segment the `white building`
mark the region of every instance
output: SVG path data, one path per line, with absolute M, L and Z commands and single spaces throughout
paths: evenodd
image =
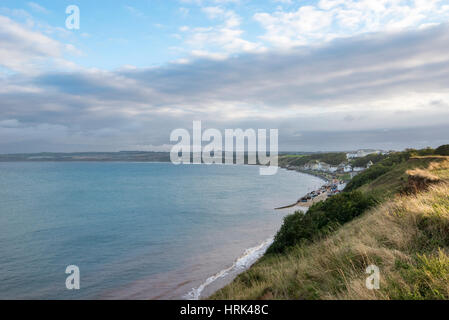
M 378 150 L 374 151 L 370 150 L 358 150 L 357 152 L 349 153 L 346 154 L 347 158 L 347 159 L 351 159 L 364 157 L 371 154 L 381 154 L 382 152 Z
M 336 166 L 330 166 L 328 170 L 328 172 L 333 173 L 337 171 L 338 169 L 338 167 Z
M 338 169 L 338 167 L 330 165 L 329 164 L 324 162 L 320 162 L 315 160 L 316 161 L 311 161 L 303 166 L 303 169 L 306 170 L 312 170 L 319 171 L 328 172 L 332 173 L 337 171 Z
M 357 153 L 347 153 L 346 156 L 348 160 L 351 159 L 359 157 L 357 155 Z

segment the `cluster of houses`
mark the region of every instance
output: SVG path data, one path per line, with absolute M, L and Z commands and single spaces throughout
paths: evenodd
M 331 173 L 341 173 L 360 172 L 368 168 L 374 164 L 370 161 L 366 167 L 354 167 L 349 163 L 341 163 L 341 164 L 337 166 L 333 166 L 324 162 L 319 161 L 315 160 L 303 165 L 301 169 L 308 171 L 319 171 Z
M 356 167 L 351 165 L 350 160 L 357 158 L 364 157 L 371 154 L 385 154 L 385 151 L 371 150 L 358 150 L 358 151 L 346 154 L 347 161 L 340 164 L 336 166 L 321 161 L 315 160 L 311 161 L 301 167 L 289 166 L 288 165 L 287 169 L 294 170 L 298 169 L 308 171 L 317 171 L 329 173 L 350 173 L 354 175 L 372 166 L 374 162 L 369 161 L 365 167 Z
M 331 173 L 357 173 L 369 168 L 373 165 L 373 161 L 369 161 L 366 167 L 355 167 L 350 164 L 349 161 L 354 159 L 363 157 L 367 156 L 371 154 L 386 154 L 386 152 L 378 150 L 359 150 L 355 152 L 347 153 L 346 155 L 348 162 L 344 162 L 337 166 L 333 166 L 324 162 L 317 161 L 312 161 L 306 164 L 302 168 L 303 170 L 318 171 L 326 172 Z

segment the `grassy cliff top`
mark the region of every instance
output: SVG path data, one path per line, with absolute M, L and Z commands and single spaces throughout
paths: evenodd
M 395 161 L 380 164 L 370 172 L 366 171 L 345 193 L 352 205 L 340 204 L 340 209 L 332 213 L 323 204 L 310 212 L 313 217 L 308 220 L 298 212 L 287 218 L 276 238 L 284 247 L 280 250 L 272 250 L 248 270 L 237 277 L 232 283 L 213 295 L 211 299 L 449 299 L 449 157 L 409 153 L 395 155 Z M 365 285 L 367 267 L 373 264 L 380 268 L 380 290 L 368 290 Z M 349 193 L 357 193 L 375 200 L 377 204 L 357 213 L 358 198 L 352 198 Z M 334 215 L 346 218 L 340 223 L 328 217 Z M 317 231 L 314 236 L 309 233 L 313 230 Z M 349 219 L 347 213 L 354 214 Z

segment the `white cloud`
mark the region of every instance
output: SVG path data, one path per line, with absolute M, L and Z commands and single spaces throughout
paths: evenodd
M 38 13 L 42 13 L 47 14 L 49 13 L 49 10 L 48 10 L 42 6 L 34 2 L 28 2 L 28 6 Z
M 191 55 L 204 57 L 208 56 L 212 58 L 221 58 L 233 53 L 260 51 L 264 49 L 260 44 L 243 39 L 244 32 L 240 27 L 241 19 L 234 11 L 215 6 L 202 7 L 202 10 L 210 20 L 217 21 L 219 24 L 208 27 L 187 27 L 185 26 L 180 29 L 184 34 L 185 38 L 185 42 L 191 49 Z
M 48 69 L 48 67 L 65 68 L 73 68 L 74 64 L 64 59 L 64 53 L 72 53 L 80 54 L 80 51 L 70 44 L 65 45 L 37 31 L 32 30 L 31 28 L 20 24 L 7 17 L 0 15 L 0 65 L 10 70 L 17 72 L 26 73 L 35 72 L 41 69 Z
M 278 11 L 273 14 L 265 13 L 261 13 L 255 14 L 254 19 L 260 23 L 266 30 L 266 34 L 260 38 L 270 43 L 277 46 L 289 47 L 297 45 L 302 45 L 308 43 L 311 38 L 322 38 L 325 31 L 329 32 L 332 21 L 332 13 L 320 10 L 312 6 L 304 6 L 293 12 L 286 12 Z
M 314 5 L 310 4 L 301 6 L 297 9 L 290 11 L 278 10 L 272 13 L 264 12 L 255 14 L 254 19 L 260 23 L 265 30 L 265 34 L 261 38 L 272 45 L 286 47 L 324 42 L 340 37 L 347 37 L 357 34 L 384 31 L 399 31 L 411 28 L 417 28 L 431 24 L 446 22 L 449 18 L 449 11 L 443 0 L 412 0 L 408 1 L 398 0 L 320 0 Z

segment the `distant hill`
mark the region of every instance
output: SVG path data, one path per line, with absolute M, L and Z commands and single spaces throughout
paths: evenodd
M 93 152 L 71 153 L 46 153 L 24 154 L 12 154 L 0 155 L 0 162 L 26 161 L 27 162 L 52 161 L 60 162 L 77 161 L 123 161 L 146 162 L 166 162 L 170 161 L 170 153 L 166 152 L 152 152 L 130 151 L 123 151 L 121 152 Z
M 305 155 L 280 155 L 279 162 L 280 166 L 285 167 L 289 165 L 296 166 L 302 166 L 311 161 L 316 160 L 324 162 L 331 165 L 338 165 L 347 160 L 346 153 L 342 152 L 335 152 L 331 153 L 320 153 Z

